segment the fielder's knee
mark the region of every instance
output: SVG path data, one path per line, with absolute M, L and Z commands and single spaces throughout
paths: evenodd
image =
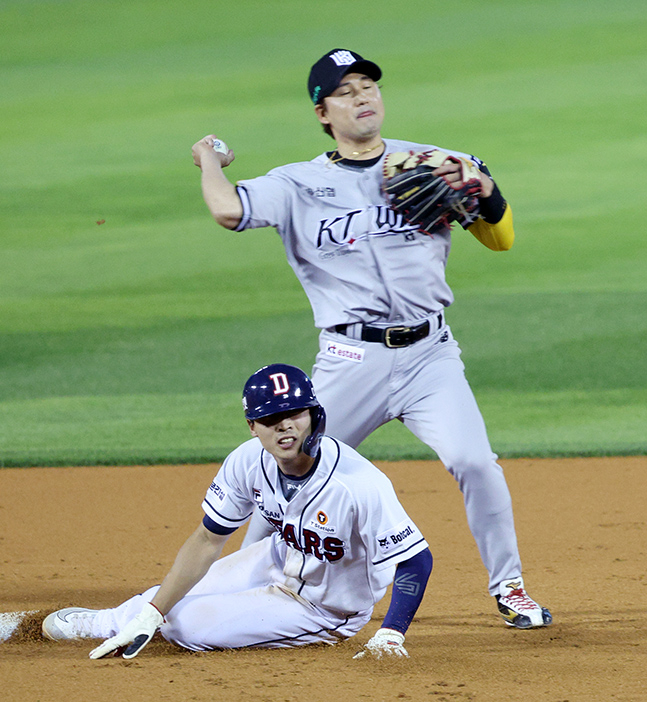
M 445 463 L 446 468 L 459 484 L 461 490 L 487 488 L 493 483 L 499 484 L 502 480 L 504 481 L 502 468 L 497 464 L 495 454 L 483 455 L 469 455 L 465 454 Z

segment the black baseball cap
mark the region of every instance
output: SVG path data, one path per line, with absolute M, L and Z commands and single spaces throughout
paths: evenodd
M 378 81 L 382 75 L 381 69 L 374 63 L 365 59 L 360 55 L 352 51 L 338 48 L 328 52 L 312 66 L 308 81 L 308 90 L 310 97 L 314 104 L 318 104 L 338 87 L 344 75 L 351 72 L 364 74 L 373 80 Z

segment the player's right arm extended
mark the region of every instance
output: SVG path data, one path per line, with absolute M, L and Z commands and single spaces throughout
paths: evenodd
M 180 549 L 170 570 L 152 601 L 153 605 L 165 615 L 176 604 L 186 595 L 188 591 L 202 579 L 212 564 L 218 559 L 229 536 L 213 533 L 201 523 Z
M 213 151 L 213 135 L 208 135 L 194 145 L 192 151 L 194 162 L 201 170 L 201 181 L 203 197 L 212 216 L 221 226 L 233 230 L 238 226 L 243 214 L 243 207 L 236 188 L 226 177 L 223 172 L 223 168 L 227 167 L 234 159 L 234 152 L 230 149 L 227 155 Z
M 164 620 L 165 615 L 186 595 L 188 591 L 202 579 L 212 564 L 220 555 L 229 535 L 223 535 L 210 532 L 201 524 L 179 550 L 174 563 L 151 602 L 144 605 L 140 614 L 125 625 L 121 631 L 90 652 L 90 657 L 94 659 L 101 658 L 127 645 L 123 655 L 124 659 L 134 658 L 150 640 Z

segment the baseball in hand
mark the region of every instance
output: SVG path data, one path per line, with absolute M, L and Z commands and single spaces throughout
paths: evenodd
M 222 154 L 227 155 L 229 150 L 225 142 L 219 139 L 213 139 L 213 150 L 217 152 Z

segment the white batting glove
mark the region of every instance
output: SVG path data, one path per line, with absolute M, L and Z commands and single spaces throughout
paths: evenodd
M 353 658 L 358 659 L 370 654 L 379 659 L 384 655 L 388 656 L 393 655 L 399 657 L 410 657 L 403 645 L 405 637 L 402 633 L 393 629 L 385 628 L 381 628 L 376 633 L 367 643 L 361 651 L 356 654 Z
M 158 609 L 150 603 L 146 603 L 141 611 L 136 617 L 126 624 L 118 634 L 106 640 L 99 646 L 91 651 L 89 655 L 90 659 L 99 659 L 121 648 L 127 646 L 122 658 L 129 659 L 135 657 L 140 651 L 147 644 L 164 621 L 164 617 Z

